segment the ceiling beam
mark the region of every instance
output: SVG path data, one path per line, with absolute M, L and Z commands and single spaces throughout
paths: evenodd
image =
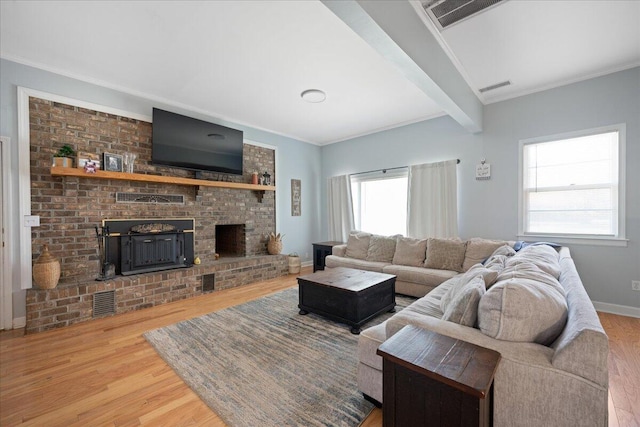
M 449 115 L 471 133 L 482 132 L 483 105 L 466 82 L 437 40 L 418 15 L 409 1 L 321 0 L 323 4 L 382 56 L 393 64 L 412 82 L 439 105 Z

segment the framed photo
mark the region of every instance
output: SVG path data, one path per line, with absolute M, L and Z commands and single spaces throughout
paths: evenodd
M 76 161 L 76 167 L 81 169 L 85 167 L 86 163 L 89 161 L 93 161 L 96 165 L 96 169 L 100 169 L 100 163 L 101 165 L 100 157 L 98 154 L 88 153 L 84 153 L 78 152 L 77 158 Z
M 123 172 L 123 156 L 115 154 L 107 153 L 103 153 L 103 158 L 102 169 L 106 171 L 119 172 Z

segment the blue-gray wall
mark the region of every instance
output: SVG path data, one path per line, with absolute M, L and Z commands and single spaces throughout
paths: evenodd
M 320 239 L 319 195 L 320 191 L 321 148 L 317 146 L 249 127 L 223 121 L 216 118 L 120 92 L 99 86 L 2 59 L 0 59 L 0 135 L 11 137 L 11 170 L 13 197 L 9 202 L 12 206 L 14 229 L 19 222 L 18 199 L 18 158 L 17 87 L 20 86 L 151 117 L 153 106 L 243 130 L 245 139 L 277 147 L 276 182 L 276 210 L 278 231 L 285 234 L 283 242 L 283 253 L 297 252 L 302 258 L 302 262 L 311 261 L 311 243 Z M 20 289 L 20 283 L 16 266 L 14 268 L 13 319 L 25 316 L 25 292 Z M 290 179 L 300 179 L 302 184 L 302 216 L 291 217 Z M 19 244 L 18 233 L 14 232 L 14 238 L 11 246 L 16 252 Z
M 520 140 L 626 122 L 626 235 L 629 240 L 628 247 L 599 246 L 579 244 L 569 244 L 579 272 L 591 299 L 598 302 L 640 308 L 640 292 L 631 291 L 631 280 L 640 280 L 640 67 L 485 106 L 483 132 L 479 134 L 469 134 L 449 117 L 443 117 L 322 147 L 322 201 L 326 200 L 326 179 L 336 175 L 457 158 L 461 160 L 458 171 L 459 205 L 459 231 L 462 238 L 475 236 L 516 240 L 518 228 L 518 153 Z M 491 164 L 492 178 L 488 181 L 475 181 L 475 167 L 483 157 Z M 322 203 L 322 234 L 327 236 L 326 203 Z

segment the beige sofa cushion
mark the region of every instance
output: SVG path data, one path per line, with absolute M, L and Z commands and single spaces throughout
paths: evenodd
M 441 284 L 445 281 L 455 276 L 457 272 L 448 270 L 428 269 L 424 267 L 413 267 L 401 265 L 388 264 L 384 266 L 382 273 L 397 275 L 397 281 L 401 281 L 413 283 L 435 287 Z
M 425 267 L 430 268 L 446 270 L 451 270 L 461 272 L 466 250 L 466 242 L 461 240 L 447 239 L 429 238 L 427 244 L 427 250 L 425 263 Z
M 353 258 L 341 257 L 330 255 L 325 258 L 325 266 L 328 268 L 344 267 L 349 268 L 358 269 L 376 272 L 383 272 L 383 268 L 389 264 L 381 262 L 376 262 L 368 261 L 364 259 L 357 259 Z
M 498 276 L 498 281 L 481 297 L 478 309 L 478 326 L 484 334 L 500 340 L 522 342 L 534 342 L 545 345 L 550 345 L 562 331 L 566 323 L 568 310 L 563 288 L 556 279 L 541 270 L 532 263 L 522 263 L 505 268 Z
M 466 251 L 463 266 L 463 271 L 466 271 L 474 265 L 483 262 L 493 254 L 499 247 L 507 245 L 509 244 L 505 241 L 490 240 L 481 238 L 472 238 L 467 241 Z
M 484 284 L 488 288 L 495 283 L 498 276 L 498 271 L 486 268 L 481 264 L 476 264 L 466 272 L 453 280 L 453 284 L 447 293 L 442 297 L 441 304 L 441 309 L 445 313 L 449 305 L 461 291 L 464 287 L 478 276 L 482 276 Z
M 371 235 L 370 233 L 362 232 L 352 232 L 349 236 L 347 243 L 347 247 L 345 257 L 358 259 L 365 260 L 367 257 Z
M 466 326 L 472 327 L 476 324 L 477 318 L 479 301 L 486 291 L 485 287 L 485 283 L 482 275 L 477 275 L 463 286 L 448 305 L 443 315 L 442 320 L 449 321 Z
M 406 237 L 399 237 L 397 240 L 395 252 L 392 261 L 393 264 L 419 267 L 423 267 L 426 256 L 427 239 L 417 239 Z
M 396 240 L 398 236 L 392 236 L 388 237 L 386 236 L 372 235 L 370 238 L 366 259 L 368 261 L 391 263 L 393 259 L 396 248 Z
M 534 264 L 542 270 L 558 279 L 561 272 L 561 268 L 559 262 L 559 255 L 557 250 L 547 245 L 536 245 L 526 247 L 517 252 L 515 255 L 506 261 L 505 267 L 529 262 Z

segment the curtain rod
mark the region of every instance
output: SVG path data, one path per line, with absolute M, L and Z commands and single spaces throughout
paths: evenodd
M 410 166 L 403 166 L 401 167 L 386 168 L 382 169 L 374 170 L 362 172 L 349 174 L 350 175 L 355 175 L 364 174 L 382 171 L 384 173 L 386 173 L 386 171 L 408 168 Z M 460 162 L 460 159 L 456 159 L 457 164 L 461 163 Z

